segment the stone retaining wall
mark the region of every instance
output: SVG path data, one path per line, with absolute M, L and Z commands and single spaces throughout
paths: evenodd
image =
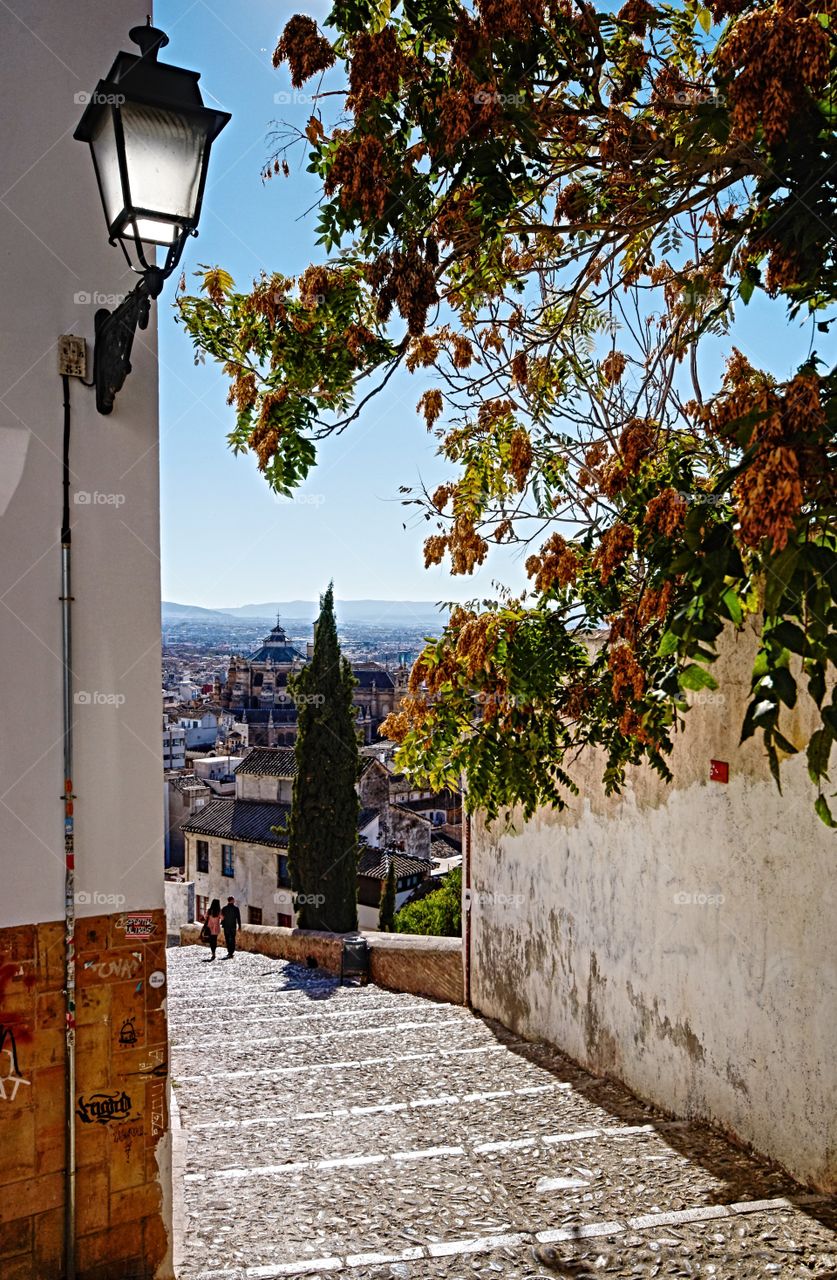
M 371 981 L 381 987 L 460 1005 L 464 1004 L 464 989 L 461 939 L 371 932 L 363 934 L 371 948 L 370 965 Z M 310 956 L 328 973 L 339 974 L 343 935 L 246 924 L 238 934 L 237 945 L 240 949 L 304 964 Z M 181 945 L 197 944 L 200 930 L 198 923 L 180 928 Z M 223 938 L 219 950 L 223 953 Z

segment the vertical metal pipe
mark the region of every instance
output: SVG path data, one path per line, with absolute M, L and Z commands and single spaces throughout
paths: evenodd
M 471 867 L 472 835 L 471 816 L 464 807 L 467 782 L 463 775 L 461 783 L 463 806 L 463 840 L 462 844 L 463 856 L 462 878 L 463 904 L 462 919 L 463 933 L 464 998 L 466 1007 L 472 1008 L 471 989 L 471 947 L 472 941 L 471 918 L 472 907 L 471 882 Z
M 75 1280 L 75 1204 L 76 1194 L 75 1105 L 76 1082 L 75 957 L 75 871 L 73 793 L 73 730 L 71 588 L 71 538 L 69 493 L 70 403 L 69 376 L 62 376 L 64 398 L 63 461 L 63 496 L 61 534 L 61 584 L 62 632 L 64 820 L 65 880 L 65 997 L 66 1019 L 65 1061 L 66 1105 L 65 1168 L 65 1280 Z

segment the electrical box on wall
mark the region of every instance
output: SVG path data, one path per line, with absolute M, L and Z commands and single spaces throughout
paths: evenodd
M 62 335 L 58 341 L 58 371 L 60 375 L 72 376 L 87 379 L 87 370 L 86 342 L 84 338 L 73 335 Z

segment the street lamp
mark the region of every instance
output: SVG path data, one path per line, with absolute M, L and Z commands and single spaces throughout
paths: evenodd
M 130 355 L 135 329 L 147 327 L 151 300 L 159 295 L 165 281 L 177 266 L 188 236 L 196 235 L 212 143 L 231 118 L 229 114 L 204 107 L 198 84 L 200 74 L 157 61 L 159 50 L 169 43 L 167 35 L 150 25 L 133 28 L 129 34 L 141 54 L 119 52 L 106 78 L 97 84 L 73 137 L 90 145 L 111 244 L 119 243 L 131 269 L 141 276 L 139 284 L 112 313 L 102 308 L 95 317 L 94 376 L 98 412 L 108 415 L 130 369 Z M 154 261 L 154 245 L 166 252 L 161 266 Z

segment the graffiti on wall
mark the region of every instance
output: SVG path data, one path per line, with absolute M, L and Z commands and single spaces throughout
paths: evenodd
M 132 1146 L 136 1140 L 143 1138 L 145 1131 L 143 1122 L 139 1120 L 135 1122 L 119 1124 L 112 1128 L 113 1143 L 115 1147 L 122 1150 L 127 1160 L 130 1158 Z
M 164 1051 L 159 1048 L 148 1049 L 149 1056 L 147 1060 L 140 1062 L 138 1071 L 126 1073 L 131 1076 L 137 1076 L 141 1079 L 146 1081 L 156 1078 L 164 1078 L 167 1074 L 167 1062 L 164 1056 Z
M 108 960 L 94 961 L 90 960 L 85 963 L 85 970 L 92 970 L 103 980 L 114 978 L 129 980 L 136 976 L 138 968 L 142 966 L 143 960 L 142 952 L 133 952 L 126 955 L 121 955 Z
M 165 1131 L 165 1085 L 161 1083 L 155 1083 L 149 1086 L 151 1119 L 151 1129 L 152 1137 L 162 1136 Z
M 138 940 L 147 940 L 153 937 L 157 932 L 157 926 L 151 912 L 141 912 L 122 915 L 117 918 L 116 927 L 125 931 L 126 937 Z
M 14 1100 L 21 1085 L 30 1086 L 32 1082 L 22 1077 L 17 1055 L 17 1048 L 14 1031 L 11 1027 L 0 1023 L 0 1097 L 9 1101 Z
M 119 1035 L 119 1044 L 123 1046 L 131 1046 L 136 1045 L 138 1039 L 134 1024 L 135 1018 L 132 1016 L 125 1019 L 122 1024 Z
M 116 1091 L 112 1093 L 101 1092 L 92 1094 L 87 1097 L 80 1096 L 76 1113 L 83 1123 L 97 1123 L 106 1125 L 114 1121 L 119 1121 L 139 1119 L 139 1116 L 131 1115 L 133 1106 L 131 1098 L 123 1091 Z

